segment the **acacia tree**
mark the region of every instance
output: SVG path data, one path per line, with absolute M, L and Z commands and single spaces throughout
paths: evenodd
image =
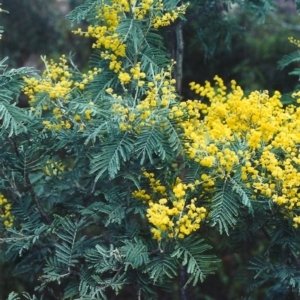
M 270 95 L 266 92 L 254 91 L 247 96 L 233 79 L 228 88 L 217 75 L 214 86 L 208 81 L 203 84 L 192 82 L 190 86 L 196 98 L 179 101 L 174 74 L 175 63 L 166 50 L 158 29 L 183 20 L 188 4 L 173 0 L 164 1 L 88 0 L 68 15 L 68 19 L 74 24 L 83 20 L 89 21 L 88 27 L 76 29 L 74 33 L 92 39 L 94 52 L 91 57 L 89 70 L 83 73 L 63 54 L 58 62 L 44 59 L 45 70 L 41 76 L 26 68 L 8 71 L 2 60 L 0 116 L 2 121 L 0 167 L 1 257 L 12 265 L 14 273 L 31 277 L 36 286 L 35 296 L 24 293 L 28 300 L 43 296 L 52 299 L 112 299 L 112 293 L 128 293 L 139 299 L 155 299 L 160 290 L 175 287 L 173 279 L 178 280 L 182 299 L 187 299 L 186 290 L 187 286 L 197 286 L 220 267 L 221 250 L 217 245 L 221 238 L 225 248 L 238 253 L 245 242 L 260 239 L 260 249 L 254 241 L 248 252 L 251 261 L 243 276 L 247 280 L 250 296 L 261 285 L 267 286 L 264 296 L 271 299 L 299 294 L 299 243 L 300 203 L 299 198 L 300 172 L 298 91 L 294 92 L 295 103 L 284 108 L 280 101 L 280 91 Z M 29 98 L 29 109 L 20 109 L 14 105 L 21 89 Z M 8 299 L 18 299 L 18 295 L 12 292 Z

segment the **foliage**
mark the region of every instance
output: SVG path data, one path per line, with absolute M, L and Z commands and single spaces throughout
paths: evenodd
M 16 68 L 22 66 L 33 66 L 36 68 L 42 68 L 43 64 L 40 60 L 40 55 L 45 55 L 58 58 L 63 53 L 75 52 L 75 46 L 77 55 L 76 64 L 85 63 L 90 53 L 88 43 L 85 43 L 70 32 L 71 28 L 69 23 L 63 16 L 82 1 L 74 0 L 45 1 L 41 0 L 19 0 L 16 5 L 15 1 L 5 0 L 1 0 L 2 7 L 10 13 L 1 15 L 1 25 L 7 30 L 2 42 L 0 52 L 2 57 L 9 56 L 9 66 Z M 82 45 L 83 49 L 77 46 Z
M 0 112 L 1 123 L 0 190 L 0 238 L 2 259 L 12 264 L 14 275 L 28 276 L 36 285 L 34 295 L 23 293 L 23 299 L 109 299 L 113 294 L 122 295 L 129 286 L 137 298 L 156 299 L 156 293 L 163 289 L 172 288 L 171 282 L 179 278 L 181 295 L 192 286 L 197 287 L 220 266 L 221 251 L 217 244 L 219 238 L 223 239 L 222 247 L 236 252 L 254 237 L 258 240 L 249 251 L 253 257 L 244 278 L 250 277 L 254 282 L 249 289 L 264 285 L 270 287 L 264 297 L 271 299 L 299 293 L 300 276 L 298 271 L 300 210 L 299 193 L 300 180 L 299 125 L 298 92 L 293 93 L 294 104 L 284 107 L 281 102 L 281 94 L 255 91 L 246 95 L 233 79 L 229 89 L 220 77 L 215 76 L 213 85 L 208 81 L 203 85 L 193 82 L 189 86 L 198 99 L 179 102 L 174 72 L 179 76 L 179 69 L 168 53 L 157 29 L 182 23 L 188 5 L 177 0 L 155 1 L 100 0 L 85 2 L 67 16 L 74 25 L 84 19 L 90 23 L 86 28 L 79 28 L 73 33 L 93 39 L 93 52 L 88 70 L 82 74 L 71 59 L 62 54 L 58 62 L 44 58 L 45 70 L 40 77 L 30 69 L 6 70 L 4 59 L 0 64 L 1 99 Z M 259 14 L 271 8 L 271 1 L 261 1 L 261 12 L 256 6 L 257 0 L 248 4 Z M 22 109 L 16 106 L 21 89 L 29 100 L 29 107 Z M 218 4 L 230 6 L 232 1 L 210 1 L 213 8 Z M 11 292 L 8 299 L 20 299 L 16 293 Z M 200 1 L 198 5 L 206 7 L 207 1 Z M 262 249 L 255 249 L 262 239 Z
M 278 90 L 284 93 L 292 91 L 297 83 L 296 76 L 286 76 L 292 69 L 291 65 L 282 71 L 277 68 L 277 62 L 280 58 L 293 50 L 293 46 L 287 42 L 288 36 L 298 36 L 298 15 L 295 6 L 292 1 L 278 0 L 272 5 L 272 9 L 265 12 L 265 21 L 262 25 L 257 14 L 248 6 L 242 5 L 251 1 L 243 1 L 243 3 L 230 5 L 227 9 L 215 9 L 211 11 L 207 8 L 207 17 L 195 9 L 189 9 L 186 15 L 187 21 L 184 25 L 183 30 L 185 45 L 183 71 L 183 96 L 192 97 L 187 84 L 192 81 L 203 82 L 217 74 L 227 82 L 234 78 L 241 84 L 247 93 L 253 90 L 267 89 L 271 92 Z M 209 30 L 211 22 L 218 22 L 214 29 Z M 193 8 L 203 1 L 192 1 Z M 256 5 L 262 4 L 262 1 L 256 1 Z

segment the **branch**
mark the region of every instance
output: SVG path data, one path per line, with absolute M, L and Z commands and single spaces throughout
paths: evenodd
M 142 293 L 141 288 L 139 288 L 138 291 L 138 300 L 141 300 L 143 298 L 141 297 Z
M 179 284 L 180 290 L 181 300 L 188 300 L 185 288 L 184 287 L 186 283 L 186 274 L 185 270 L 183 266 L 180 266 L 179 275 Z
M 179 21 L 179 22 L 176 27 L 176 73 L 176 86 L 177 92 L 180 96 L 181 93 L 182 87 L 182 81 L 183 71 L 182 69 L 183 63 L 184 45 L 182 27 L 182 21 Z
M 25 181 L 27 189 L 28 187 L 30 192 L 30 193 L 32 197 L 36 204 L 37 208 L 37 209 L 39 213 L 46 223 L 47 224 L 51 224 L 52 221 L 50 217 L 45 211 L 40 203 L 38 198 L 35 194 L 32 184 L 30 182 L 29 175 L 30 174 L 26 173 Z

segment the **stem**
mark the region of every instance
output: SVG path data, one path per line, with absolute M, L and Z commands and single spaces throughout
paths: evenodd
M 142 299 L 141 296 L 142 295 L 141 288 L 139 288 L 138 293 L 138 300 L 141 300 Z
M 176 86 L 177 92 L 180 96 L 182 89 L 182 83 L 183 69 L 182 71 L 183 65 L 183 61 L 184 45 L 182 27 L 182 21 L 179 21 L 179 22 L 176 27 L 176 52 Z
M 180 266 L 179 275 L 179 282 L 180 292 L 181 300 L 188 300 L 185 288 L 184 289 L 185 284 L 186 278 L 185 279 L 186 275 L 185 270 L 183 266 Z

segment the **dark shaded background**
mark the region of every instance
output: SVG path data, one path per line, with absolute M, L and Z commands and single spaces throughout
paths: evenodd
M 80 65 L 85 64 L 90 54 L 89 47 L 89 42 L 85 39 L 79 37 L 70 31 L 77 27 L 71 28 L 70 23 L 65 19 L 65 15 L 83 1 L 79 0 L 53 0 L 49 1 L 37 0 L 1 0 L 2 8 L 10 12 L 7 14 L 3 12 L 0 16 L 0 23 L 4 28 L 4 32 L 0 46 L 0 51 L 1 57 L 9 56 L 9 67 L 28 66 L 38 68 L 42 68 L 41 55 L 45 55 L 50 58 L 57 58 L 63 54 L 74 53 L 76 62 Z

